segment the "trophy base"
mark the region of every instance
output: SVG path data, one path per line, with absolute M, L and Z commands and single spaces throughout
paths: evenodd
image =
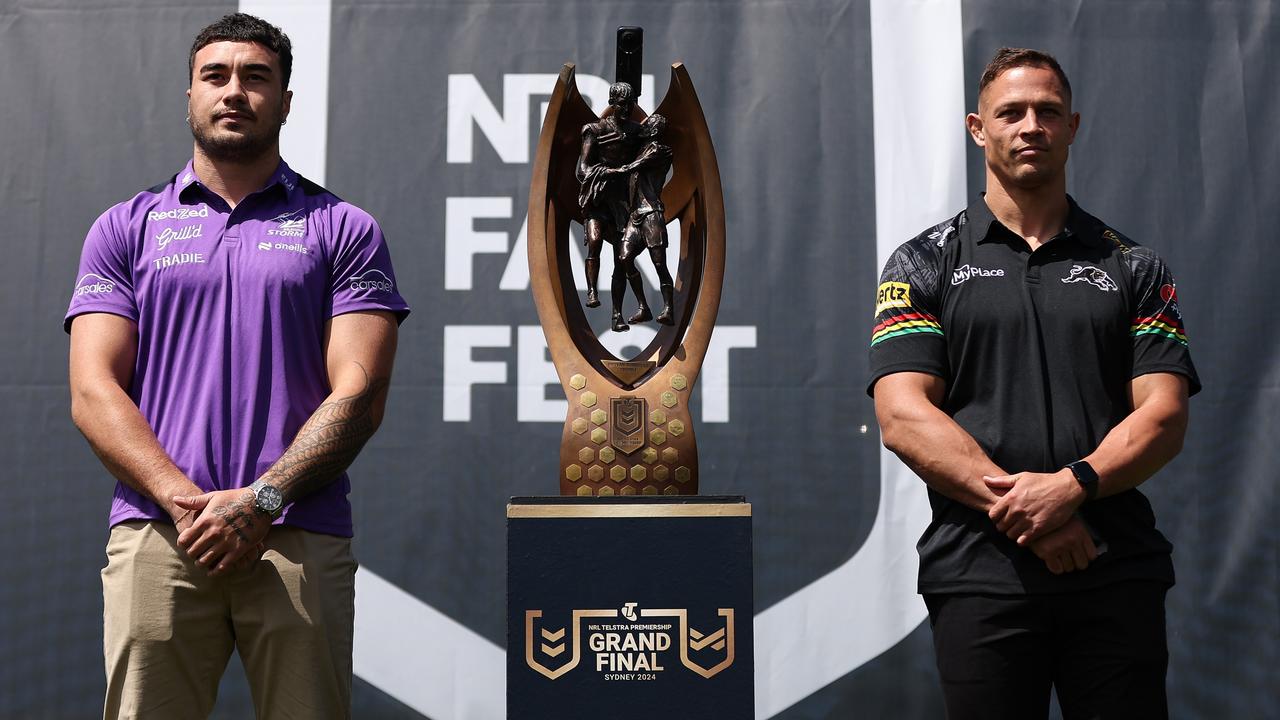
M 656 717 L 699 717 L 749 720 L 754 717 L 754 688 L 751 506 L 740 496 L 668 497 L 517 497 L 508 504 L 508 576 L 507 709 L 511 720 L 544 720 L 571 718 L 650 719 Z

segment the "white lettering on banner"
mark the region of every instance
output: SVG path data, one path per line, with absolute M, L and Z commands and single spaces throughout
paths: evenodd
M 472 350 L 477 347 L 509 348 L 511 344 L 511 327 L 498 325 L 444 326 L 444 401 L 442 417 L 445 422 L 470 422 L 472 406 L 471 387 L 477 384 L 506 384 L 508 375 L 506 360 L 477 361 L 472 359 Z M 540 326 L 517 326 L 516 331 L 517 420 L 521 422 L 564 422 L 567 410 L 553 363 L 548 358 L 545 337 Z M 729 423 L 730 350 L 757 347 L 757 328 L 753 326 L 718 326 L 714 331 L 699 380 L 702 407 L 701 418 L 704 423 Z M 598 338 L 608 351 L 621 358 L 633 354 L 652 341 L 656 331 L 651 327 L 637 324 L 626 334 L 607 331 Z M 548 398 L 548 392 L 555 393 L 554 398 Z
M 526 164 L 530 161 L 531 129 L 540 130 L 547 106 L 546 102 L 540 103 L 536 124 L 530 116 L 530 101 L 533 96 L 550 96 L 559 75 L 547 73 L 511 73 L 503 75 L 503 108 L 500 112 L 486 93 L 474 74 L 449 74 L 447 96 L 446 157 L 449 164 L 468 164 L 473 162 L 474 128 L 478 127 L 505 164 Z M 607 106 L 608 81 L 590 74 L 578 74 L 576 78 L 579 91 L 598 114 Z M 639 105 L 647 112 L 653 111 L 654 75 L 642 75 Z
M 757 331 L 755 326 L 717 326 L 712 334 L 699 381 L 701 387 L 702 407 L 702 419 L 704 423 L 728 423 L 730 416 L 729 392 L 730 384 L 730 350 L 735 349 L 755 348 L 757 344 Z
M 503 231 L 477 231 L 474 227 L 474 220 L 492 218 L 509 219 L 512 214 L 512 197 L 446 197 L 445 226 L 445 290 L 472 290 L 472 259 L 478 253 L 507 253 L 507 233 Z
M 568 412 L 567 402 L 561 392 L 557 373 L 554 365 L 550 360 L 544 334 L 540 326 L 519 326 L 517 333 L 517 421 L 522 422 L 564 422 Z M 547 399 L 548 386 L 554 386 L 557 399 Z
M 507 366 L 505 361 L 477 361 L 472 358 L 472 349 L 479 347 L 502 348 L 511 347 L 511 327 L 503 325 L 457 326 L 445 325 L 444 330 L 444 364 L 443 421 L 448 422 L 469 422 L 471 418 L 471 387 L 477 384 L 505 384 L 507 380 Z
M 511 219 L 515 199 L 508 197 L 446 197 L 445 222 L 445 290 L 472 290 L 475 286 L 474 257 L 479 254 L 508 253 L 508 233 L 500 230 L 475 230 L 475 221 L 483 219 Z M 498 286 L 500 290 L 525 292 L 529 290 L 527 247 L 527 213 L 511 248 Z M 586 291 L 581 232 L 575 224 L 570 226 L 570 261 L 577 290 Z M 681 233 L 679 219 L 667 224 L 669 248 L 666 255 L 670 258 L 678 258 L 681 251 Z M 660 281 L 650 262 L 637 263 L 651 290 L 658 290 Z M 613 266 L 612 254 L 604 251 L 601 258 L 601 278 L 611 278 Z

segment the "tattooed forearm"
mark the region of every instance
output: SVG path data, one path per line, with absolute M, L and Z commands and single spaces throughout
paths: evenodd
M 328 401 L 319 406 L 298 433 L 294 441 L 279 459 L 263 476 L 264 481 L 279 488 L 287 503 L 303 497 L 335 480 L 354 460 L 366 442 L 376 431 L 375 406 L 385 394 L 389 384 L 387 378 L 370 378 L 365 368 L 357 363 L 365 378 L 365 388 L 353 395 Z

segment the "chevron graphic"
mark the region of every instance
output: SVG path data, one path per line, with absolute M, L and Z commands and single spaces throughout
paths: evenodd
M 550 642 L 556 642 L 562 639 L 565 633 L 565 627 L 556 632 L 552 632 L 544 628 L 541 630 L 541 634 L 544 639 Z
M 563 653 L 565 649 L 565 645 L 562 643 L 552 646 L 543 643 L 540 647 L 547 656 L 554 658 Z
M 723 649 L 723 640 L 725 633 L 724 627 L 720 629 L 708 636 L 704 636 L 699 632 L 691 628 L 689 632 L 692 641 L 689 646 L 694 650 L 703 650 L 709 645 L 718 650 Z

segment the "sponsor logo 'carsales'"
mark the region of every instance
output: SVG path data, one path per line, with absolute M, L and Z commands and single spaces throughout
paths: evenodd
M 378 270 L 370 270 L 362 275 L 350 278 L 349 284 L 350 290 L 376 290 L 386 292 L 390 292 L 394 286 L 392 282 L 385 274 Z
M 114 292 L 115 282 L 99 275 L 92 273 L 88 273 L 81 278 L 77 283 L 74 293 L 76 297 L 88 294 L 105 294 Z

